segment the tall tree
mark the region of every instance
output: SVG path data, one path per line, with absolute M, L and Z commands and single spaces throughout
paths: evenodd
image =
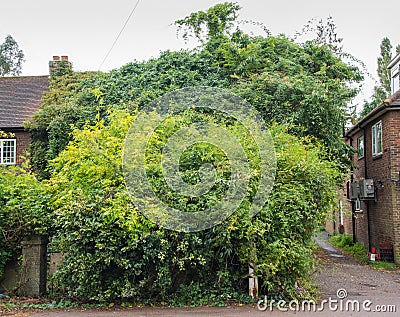
M 377 66 L 377 71 L 379 79 L 380 85 L 387 96 L 390 95 L 391 91 L 391 76 L 390 71 L 387 67 L 392 59 L 392 46 L 390 41 L 386 36 L 382 41 L 380 47 L 380 55 L 377 60 L 378 68 Z
M 15 76 L 21 73 L 22 64 L 24 61 L 24 53 L 19 47 L 17 43 L 11 35 L 7 35 L 6 39 L 0 46 L 0 76 L 11 75 Z
M 392 45 L 388 37 L 382 39 L 380 47 L 380 55 L 377 60 L 377 72 L 379 79 L 379 84 L 374 87 L 374 91 L 370 102 L 365 101 L 363 109 L 360 114 L 360 118 L 364 116 L 374 109 L 378 105 L 386 98 L 391 95 L 391 77 L 390 70 L 387 68 L 389 64 L 393 57 L 392 54 Z M 400 53 L 400 45 L 397 45 L 396 49 L 396 53 Z

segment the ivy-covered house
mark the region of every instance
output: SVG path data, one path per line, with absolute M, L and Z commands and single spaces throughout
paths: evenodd
M 21 164 L 26 153 L 29 143 L 29 134 L 24 128 L 24 122 L 28 120 L 40 107 L 42 95 L 48 90 L 49 84 L 49 76 L 24 76 L 20 77 L 0 77 L 0 131 L 3 131 L 0 136 L 0 165 L 10 165 Z
M 354 235 L 355 240 L 368 248 L 370 252 L 375 251 L 380 258 L 400 264 L 400 89 L 399 73 L 400 63 L 400 54 L 398 54 L 389 65 L 392 78 L 391 84 L 393 94 L 346 131 L 345 136 L 346 142 L 356 150 L 353 159 L 353 167 L 349 178 L 346 184 L 342 200 L 338 209 L 335 213 L 335 221 L 326 227 L 331 231 L 343 231 Z M 351 213 L 345 213 L 348 209 Z
M 49 63 L 49 75 L 39 76 L 0 77 L 0 165 L 17 165 L 22 163 L 26 154 L 30 142 L 29 134 L 24 127 L 24 122 L 30 119 L 35 112 L 39 109 L 42 97 L 49 89 L 50 76 L 56 76 L 66 68 L 72 68 L 72 63 L 68 61 L 68 56 L 53 56 L 53 59 Z
M 30 119 L 34 113 L 38 110 L 41 104 L 41 99 L 44 93 L 48 91 L 49 87 L 49 75 L 43 76 L 0 77 L 0 165 L 14 165 L 22 163 L 29 145 L 29 134 L 24 128 L 24 122 Z M 49 61 L 49 71 L 50 75 L 57 75 L 57 71 L 62 67 L 68 67 L 72 68 L 72 64 L 68 60 L 68 56 L 53 56 L 53 60 Z

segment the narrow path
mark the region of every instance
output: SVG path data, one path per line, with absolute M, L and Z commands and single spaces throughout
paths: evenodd
M 366 265 L 360 264 L 353 258 L 342 253 L 328 243 L 328 237 L 326 233 L 320 233 L 316 239 L 316 241 L 321 248 L 321 251 L 319 255 L 320 267 L 316 275 L 322 294 L 322 298 L 337 298 L 337 292 L 340 290 L 345 290 L 347 294 L 346 299 L 362 302 L 368 300 L 372 302 L 371 309 L 376 310 L 382 309 L 379 305 L 395 305 L 397 313 L 385 314 L 382 312 L 376 312 L 365 313 L 365 315 L 388 316 L 400 316 L 400 274 L 395 272 L 389 273 L 373 269 Z
M 318 232 L 316 238 L 315 236 L 315 241 L 329 256 L 334 257 L 344 258 L 345 257 L 342 252 L 341 252 L 330 244 L 328 241 L 329 237 L 329 234 L 326 232 Z

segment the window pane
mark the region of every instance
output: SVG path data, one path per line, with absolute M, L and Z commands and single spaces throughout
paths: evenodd
M 381 153 L 382 151 L 382 127 L 380 122 L 377 127 L 377 132 L 378 136 L 377 139 L 378 151 L 376 152 Z
M 1 157 L 1 163 L 4 164 L 15 164 L 16 150 L 15 140 L 1 140 L 1 153 L 0 151 Z
M 360 158 L 364 157 L 364 139 L 365 138 L 362 137 L 358 138 L 357 146 L 358 158 Z
M 361 200 L 358 198 L 357 198 L 355 206 L 355 209 L 359 211 L 360 209 L 361 211 Z
M 372 126 L 372 153 L 373 155 L 377 155 L 382 153 L 382 124 L 383 123 L 379 122 Z
M 376 134 L 375 132 L 376 130 L 374 125 L 372 128 L 372 154 L 375 155 L 376 153 Z
M 398 72 L 392 79 L 392 94 L 393 94 L 398 90 L 400 89 L 400 85 L 399 74 Z

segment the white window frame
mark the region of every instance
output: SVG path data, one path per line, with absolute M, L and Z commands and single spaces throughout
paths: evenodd
M 391 86 L 392 94 L 393 94 L 398 90 L 400 89 L 400 82 L 399 73 L 397 70 L 397 73 L 393 74 L 392 77 L 392 81 Z
M 372 143 L 372 156 L 377 156 L 382 154 L 383 145 L 382 142 L 382 121 L 379 121 L 373 125 L 371 130 L 372 138 L 371 137 Z
M 15 165 L 16 163 L 16 139 L 0 139 L 0 165 Z M 4 155 L 4 142 L 12 142 L 13 144 L 13 155 L 8 159 L 12 159 L 10 161 L 6 161 Z
M 365 153 L 365 147 L 364 140 L 364 136 L 359 136 L 361 137 L 357 138 L 357 149 L 358 159 L 360 159 L 364 157 Z M 362 146 L 362 147 L 360 146 L 361 144 Z
M 400 63 L 400 59 L 395 63 L 397 64 L 392 65 L 390 69 L 391 71 L 391 91 L 393 95 L 397 90 L 399 90 L 400 88 L 400 82 L 399 75 L 400 77 L 399 71 Z

